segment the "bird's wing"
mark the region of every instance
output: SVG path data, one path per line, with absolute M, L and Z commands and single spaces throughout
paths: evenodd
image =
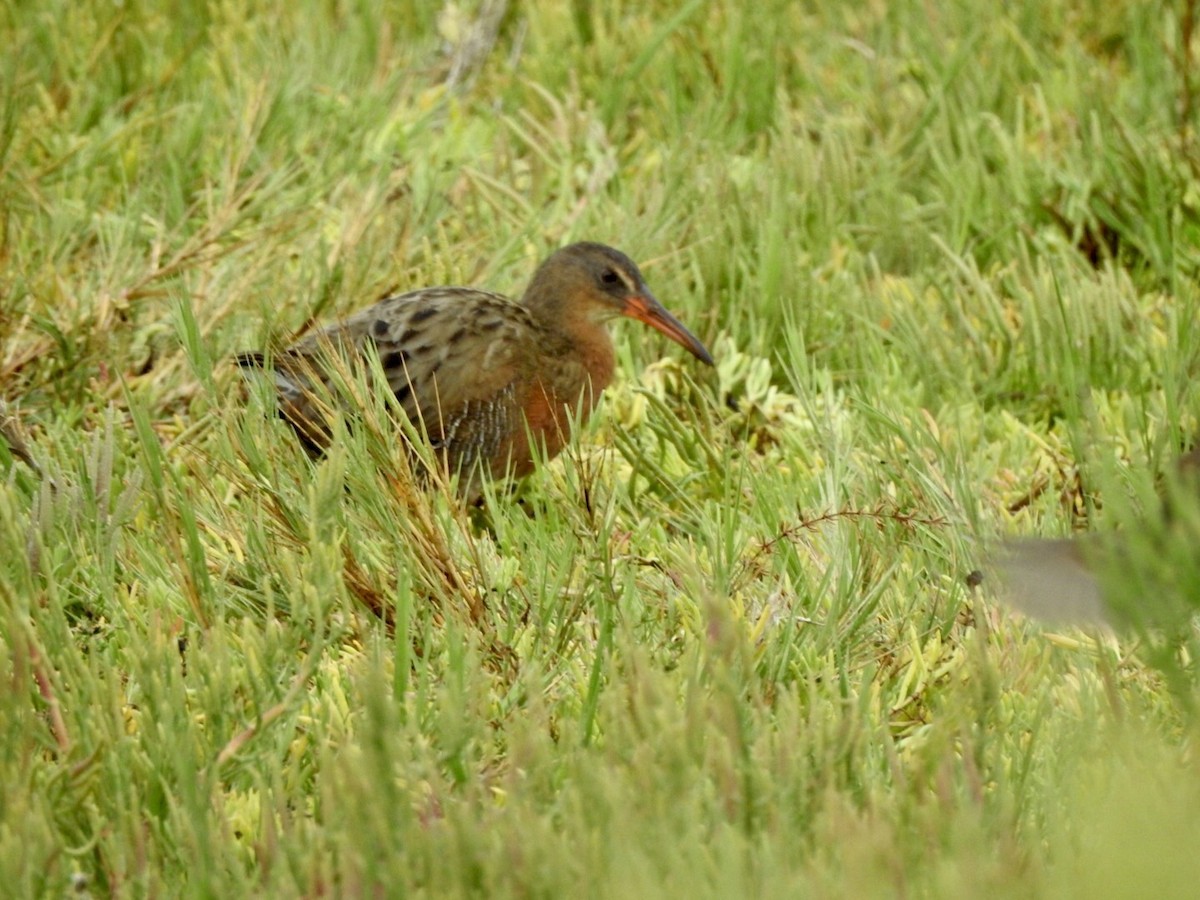
M 372 350 L 377 353 L 390 390 L 411 421 L 425 431 L 434 447 L 443 450 L 455 468 L 494 456 L 513 429 L 522 427 L 516 385 L 522 366 L 536 350 L 536 329 L 526 309 L 498 294 L 460 288 L 434 288 L 388 298 L 326 330 L 310 336 L 291 348 L 277 364 L 277 371 L 319 370 L 332 349 L 358 357 Z

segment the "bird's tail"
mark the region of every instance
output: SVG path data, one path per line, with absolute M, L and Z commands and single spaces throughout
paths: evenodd
M 241 353 L 234 357 L 235 362 L 242 370 L 261 370 L 265 367 L 266 363 L 264 354 L 259 351 Z

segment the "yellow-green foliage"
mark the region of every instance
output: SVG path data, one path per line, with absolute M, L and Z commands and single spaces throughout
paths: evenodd
M 996 534 L 1063 534 L 1100 524 L 1128 484 L 1145 489 L 1198 427 L 1196 48 L 1185 44 L 1189 4 L 950 0 L 886 2 L 280 2 L 50 2 L 9 4 L 0 21 L 0 355 L 0 475 L 0 883 L 11 896 L 488 896 L 1190 896 L 1198 883 L 1193 645 L 1042 631 L 1007 615 L 966 582 Z M 650 330 L 618 324 L 619 378 L 574 446 L 514 491 L 497 484 L 481 512 L 415 489 L 384 398 L 373 399 L 315 463 L 227 361 L 402 288 L 455 282 L 517 292 L 540 257 L 573 238 L 611 242 L 637 258 L 657 296 L 709 343 L 718 366 L 706 371 Z

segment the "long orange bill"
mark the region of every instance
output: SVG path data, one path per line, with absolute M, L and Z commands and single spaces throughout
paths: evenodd
M 700 361 L 708 365 L 714 365 L 712 357 L 701 341 L 659 303 L 648 290 L 642 293 L 628 298 L 622 311 L 623 315 L 636 319 L 656 329 L 685 348 Z

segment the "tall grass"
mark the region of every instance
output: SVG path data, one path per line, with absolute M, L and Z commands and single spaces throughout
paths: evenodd
M 0 396 L 41 477 L 0 441 L 0 879 L 13 895 L 433 895 L 538 896 L 1190 895 L 1197 880 L 1194 685 L 1186 644 L 1039 630 L 1000 611 L 967 578 L 996 534 L 1062 534 L 1103 522 L 1128 480 L 1148 486 L 1197 430 L 1197 148 L 1187 98 L 1196 74 L 1183 14 L 1174 5 L 1055 3 L 727 3 L 483 4 L 147 3 L 12 4 L 0 24 Z M 384 398 L 370 398 L 324 460 L 308 460 L 260 390 L 244 389 L 228 360 L 402 288 L 468 282 L 515 293 L 550 248 L 582 237 L 616 244 L 638 259 L 657 295 L 713 347 L 717 369 L 702 372 L 649 331 L 617 326 L 621 377 L 574 446 L 515 490 L 496 484 L 482 511 L 462 510 L 445 491 L 415 490 Z

